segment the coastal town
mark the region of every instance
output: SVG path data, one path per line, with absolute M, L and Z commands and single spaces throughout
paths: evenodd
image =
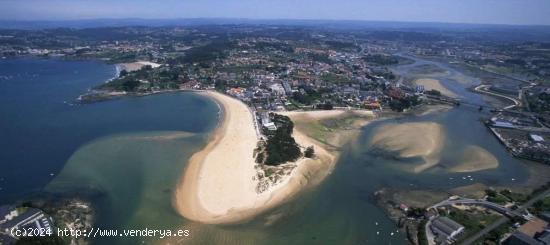
M 254 152 L 248 160 L 255 163 L 256 168 L 241 175 L 254 178 L 255 195 L 268 204 L 269 189 L 282 188 L 296 171 L 302 171 L 303 162 L 333 162 L 336 156 L 327 153 L 329 148 L 344 148 L 315 138 L 307 140 L 292 138 L 299 125 L 293 112 L 334 111 L 367 114 L 373 118 L 400 118 L 440 108 L 479 112 L 479 123 L 484 125 L 513 157 L 541 165 L 550 164 L 550 64 L 548 42 L 504 42 L 493 36 L 481 42 L 477 33 L 447 33 L 350 31 L 288 26 L 231 25 L 227 26 L 154 27 L 113 27 L 92 29 L 0 30 L 0 57 L 7 58 L 32 56 L 50 59 L 85 60 L 101 60 L 117 67 L 113 78 L 90 89 L 74 100 L 85 104 L 126 97 L 136 97 L 175 92 L 213 93 L 212 97 L 230 109 L 226 127 L 240 127 L 238 132 L 230 132 L 218 142 L 242 146 L 243 155 Z M 550 192 L 545 182 L 541 187 L 522 193 L 502 187 L 489 187 L 480 194 L 446 192 L 422 206 L 416 206 L 395 200 L 388 191 L 382 190 L 372 194 L 412 244 L 550 244 Z M 10 244 L 15 237 L 7 232 L 14 227 L 54 228 L 57 224 L 51 216 L 38 209 L 7 206 L 0 208 L 0 243 Z M 479 78 L 479 83 L 468 87 L 468 91 L 482 97 L 482 101 L 456 95 L 444 82 L 424 74 L 447 73 L 443 68 L 429 64 L 418 66 L 414 76 L 404 76 L 398 72 L 398 67 L 413 64 L 418 59 L 440 62 L 444 65 Z M 197 206 L 198 201 L 182 193 L 195 186 L 185 181 L 177 192 L 192 201 L 176 201 L 179 212 L 189 219 L 209 223 L 225 223 L 219 216 L 232 210 L 214 202 L 209 208 L 216 211 L 205 216 L 186 206 Z M 246 112 L 252 124 L 247 126 L 231 115 L 235 111 Z M 251 134 L 249 141 L 237 142 L 228 140 L 234 134 Z M 245 201 L 257 206 L 257 197 L 245 192 Z M 212 159 L 224 160 L 224 152 L 206 154 Z M 322 129 L 328 133 L 336 130 L 334 124 L 323 124 Z M 436 165 L 425 164 L 413 172 L 428 171 Z M 224 199 L 213 194 L 203 194 L 204 200 Z M 197 174 L 185 179 L 210 177 Z M 92 224 L 85 222 L 77 226 L 87 227 Z M 465 172 L 463 179 L 474 179 Z M 496 165 L 477 170 L 496 169 Z M 351 123 L 336 126 L 351 128 Z M 237 201 L 228 197 L 228 203 Z M 84 213 L 90 212 L 85 204 Z M 214 188 L 205 184 L 202 188 Z

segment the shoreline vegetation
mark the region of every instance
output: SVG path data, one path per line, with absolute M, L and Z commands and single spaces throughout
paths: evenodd
M 294 125 L 292 136 L 302 150 L 314 148 L 314 155 L 310 158 L 302 156 L 295 161 L 273 166 L 256 163 L 255 151 L 258 140 L 254 127 L 252 114 L 248 106 L 233 97 L 213 91 L 207 91 L 201 94 L 214 100 L 220 107 L 221 115 L 220 124 L 205 147 L 191 157 L 174 193 L 173 204 L 177 211 L 186 218 L 204 223 L 221 224 L 245 222 L 290 200 L 302 191 L 318 185 L 333 171 L 342 146 L 353 139 L 367 123 L 376 117 L 374 111 L 358 110 L 330 110 L 277 112 L 277 114 L 290 118 Z
M 178 88 L 165 88 L 148 91 L 133 91 L 131 88 L 135 87 L 143 83 L 148 83 L 147 81 L 135 80 L 128 81 L 123 78 L 130 73 L 135 73 L 142 70 L 145 71 L 154 69 L 163 65 L 148 61 L 134 61 L 136 62 L 120 63 L 114 64 L 116 71 L 114 76 L 103 83 L 91 88 L 85 93 L 76 98 L 77 103 L 91 103 L 120 98 L 124 96 L 146 96 L 155 94 L 173 92 L 184 91 Z
M 247 106 L 239 100 L 217 92 L 208 91 L 201 94 L 209 97 L 216 101 L 220 107 L 223 117 L 217 130 L 212 133 L 209 143 L 200 151 L 194 154 L 189 161 L 174 194 L 173 203 L 177 211 L 186 218 L 204 223 L 218 224 L 225 223 L 237 223 L 246 221 L 264 212 L 289 200 L 302 190 L 320 183 L 332 170 L 336 161 L 336 155 L 328 151 L 317 142 L 308 137 L 297 128 L 293 133 L 293 137 L 301 147 L 313 146 L 315 150 L 315 156 L 311 158 L 301 157 L 296 162 L 281 164 L 295 166 L 282 180 L 275 182 L 260 193 L 257 188 L 260 178 L 266 174 L 262 169 L 258 169 L 254 157 L 254 153 L 258 140 L 254 127 L 252 114 Z

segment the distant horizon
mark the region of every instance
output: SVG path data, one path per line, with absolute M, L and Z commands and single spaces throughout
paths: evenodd
M 257 18 L 235 17 L 198 17 L 158 18 L 126 17 L 128 18 L 92 18 L 70 19 L 35 19 L 31 20 L 9 19 L 0 18 L 0 22 L 25 23 L 61 23 L 94 22 L 104 21 L 119 22 L 130 21 L 153 22 L 187 21 L 223 21 L 229 23 L 218 23 L 221 24 L 229 24 L 241 22 L 297 22 L 296 24 L 300 24 L 299 22 L 309 22 L 313 23 L 318 22 L 338 22 L 363 23 L 398 24 L 409 24 L 422 26 L 422 24 L 431 25 L 452 25 L 475 26 L 489 26 L 512 27 L 550 27 L 550 24 L 518 24 L 496 23 L 479 23 L 457 22 L 431 21 L 414 21 L 392 20 L 383 20 L 351 19 L 324 19 L 272 18 Z
M 0 15 L 4 21 L 76 21 L 100 19 L 142 19 L 146 20 L 163 19 L 236 19 L 259 20 L 314 20 L 359 21 L 468 24 L 539 26 L 550 26 L 550 17 L 547 13 L 550 9 L 550 1 L 544 0 L 457 0 L 346 0 L 341 1 L 329 0 L 280 0 L 276 1 L 260 0 L 167 0 L 160 1 L 134 0 L 120 0 L 115 2 L 106 0 L 51 0 L 47 1 L 37 0 L 6 0 L 0 2 Z

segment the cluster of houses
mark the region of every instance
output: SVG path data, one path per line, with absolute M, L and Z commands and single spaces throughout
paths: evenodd
M 502 244 L 507 245 L 550 245 L 550 227 L 548 223 L 550 220 L 550 213 L 543 213 L 539 218 L 535 217 L 530 220 L 521 226 L 514 232 L 503 241 L 502 240 Z
M 514 231 L 505 235 L 499 242 L 499 244 L 508 245 L 550 245 L 550 212 L 544 212 L 539 215 L 531 217 L 527 222 L 522 225 L 517 224 Z M 447 217 L 440 216 L 433 219 L 429 225 L 429 229 L 433 235 L 433 241 L 436 244 L 453 244 L 464 234 L 465 228 L 464 226 Z

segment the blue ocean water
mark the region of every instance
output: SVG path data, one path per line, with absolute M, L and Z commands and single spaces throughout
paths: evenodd
M 205 133 L 215 127 L 217 109 L 214 103 L 198 95 L 187 93 L 177 93 L 135 98 L 127 98 L 99 103 L 80 105 L 71 105 L 77 97 L 88 89 L 115 76 L 115 67 L 98 61 L 70 61 L 54 59 L 19 58 L 0 60 L 0 204 L 9 203 L 39 191 L 56 176 L 73 153 L 84 144 L 97 138 L 113 134 L 146 131 L 181 131 Z

